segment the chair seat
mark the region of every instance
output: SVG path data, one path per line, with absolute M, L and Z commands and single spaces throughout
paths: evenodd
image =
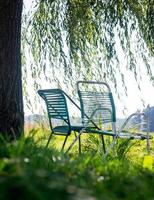
M 143 140 L 148 138 L 149 137 L 149 139 L 152 139 L 152 136 L 147 136 L 146 134 L 141 133 L 137 133 L 133 134 L 135 133 L 125 132 L 126 131 L 118 133 L 117 137 L 119 138 L 128 139 L 136 139 Z M 102 135 L 112 136 L 114 137 L 115 135 L 112 131 L 108 130 L 100 130 L 92 128 L 85 128 L 87 129 L 83 132 L 89 133 L 104 134 Z
M 69 135 L 70 134 L 70 130 L 68 126 L 57 126 L 55 127 L 51 130 L 55 133 L 53 134 L 60 135 L 67 135 L 68 134 Z
M 149 139 L 147 138 L 152 139 L 152 136 L 149 135 L 149 137 L 147 134 L 141 133 L 137 133 L 133 134 L 135 133 L 124 132 L 120 132 L 118 135 L 119 139 L 120 138 L 126 139 L 124 138 L 129 139 L 136 139 L 140 140 Z
M 90 133 L 103 134 L 103 135 L 114 136 L 114 133 L 112 131 L 106 130 L 99 130 L 95 128 L 93 128 L 87 127 L 85 131 L 83 132 Z
M 59 135 L 70 135 L 71 131 L 75 131 L 78 132 L 83 129 L 83 126 L 82 125 L 80 126 L 81 125 L 75 126 L 74 125 L 69 128 L 69 126 L 57 126 L 53 128 L 53 130 L 54 134 Z

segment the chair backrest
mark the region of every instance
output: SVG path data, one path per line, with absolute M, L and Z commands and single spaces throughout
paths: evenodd
M 98 126 L 103 123 L 116 122 L 116 117 L 115 106 L 112 94 L 110 88 L 107 84 L 103 82 L 85 81 L 78 81 L 77 84 L 77 88 L 80 101 L 81 108 L 81 112 L 82 122 L 84 125 L 88 122 L 88 126 L 93 126 L 93 123 L 89 123 L 88 120 L 89 122 L 88 118 L 89 118 Z
M 51 128 L 52 128 L 51 120 L 54 119 L 61 120 L 66 125 L 70 128 L 70 120 L 68 110 L 66 99 L 64 93 L 61 89 L 47 89 L 45 90 L 38 90 L 38 94 L 45 100 L 47 108 L 48 114 L 49 119 Z

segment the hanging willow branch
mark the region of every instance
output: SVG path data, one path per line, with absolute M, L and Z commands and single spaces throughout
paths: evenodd
M 24 32 L 23 30 L 23 39 L 29 47 L 29 53 L 32 58 L 31 67 L 32 77 L 39 77 L 43 73 L 47 80 L 52 81 L 64 82 L 67 85 L 73 86 L 78 78 L 87 79 L 106 80 L 114 83 L 116 89 L 118 89 L 118 81 L 120 76 L 121 82 L 125 89 L 125 93 L 127 93 L 127 89 L 125 81 L 124 66 L 121 66 L 121 51 L 123 54 L 127 62 L 126 69 L 132 71 L 139 87 L 139 82 L 141 77 L 137 59 L 141 59 L 143 61 L 148 73 L 152 80 L 152 73 L 150 64 L 150 60 L 154 53 L 154 0 L 101 0 L 37 0 L 36 2 L 35 9 L 30 12 L 28 20 L 25 20 L 26 27 Z

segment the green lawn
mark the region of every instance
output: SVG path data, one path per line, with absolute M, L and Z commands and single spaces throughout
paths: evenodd
M 47 140 L 47 133 L 43 134 L 42 132 L 33 130 L 19 141 L 8 143 L 1 138 L 0 141 L 0 199 L 17 199 L 15 200 L 33 199 L 48 200 L 46 199 L 66 200 L 94 200 L 98 199 L 102 200 L 127 199 L 133 200 L 154 199 L 154 158 L 153 151 L 148 157 L 145 147 L 145 141 L 137 142 L 119 141 L 114 151 L 111 151 L 107 158 L 104 158 L 100 141 L 98 136 L 84 136 L 82 144 L 82 155 L 78 156 L 77 146 L 68 154 L 66 155 L 59 150 L 64 138 L 55 136 L 47 150 L 44 147 Z M 152 148 L 154 151 L 154 139 L 151 143 Z M 108 144 L 109 143 L 108 138 L 106 138 Z M 74 138 L 72 137 L 69 142 Z

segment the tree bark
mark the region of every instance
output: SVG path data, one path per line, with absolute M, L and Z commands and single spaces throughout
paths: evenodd
M 1 134 L 9 136 L 9 138 L 13 138 L 18 137 L 22 134 L 24 122 L 23 106 L 22 89 L 21 63 L 20 47 L 21 45 L 21 20 L 23 0 L 0 0 L 0 132 Z

